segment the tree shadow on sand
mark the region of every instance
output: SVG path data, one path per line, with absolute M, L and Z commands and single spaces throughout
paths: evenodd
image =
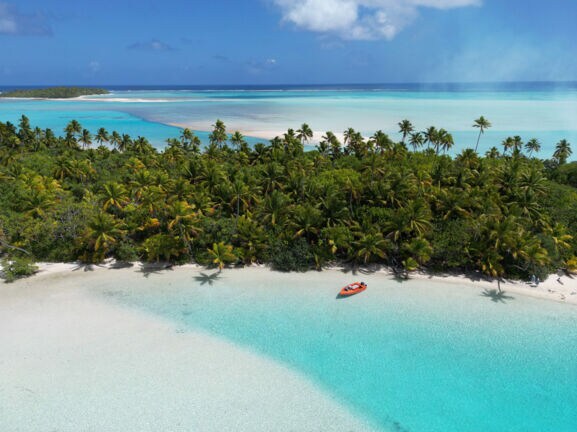
M 213 285 L 215 281 L 219 279 L 221 273 L 222 272 L 218 271 L 211 274 L 207 274 L 203 272 L 201 272 L 199 276 L 195 276 L 194 279 L 199 282 L 200 282 L 201 285 Z
M 511 300 L 515 299 L 515 297 L 507 295 L 505 291 L 499 291 L 495 289 L 486 289 L 480 294 L 483 296 L 489 298 L 495 303 L 507 303 L 507 300 Z
M 76 262 L 75 265 L 75 267 L 71 270 L 73 271 L 77 271 L 82 270 L 86 272 L 89 271 L 94 271 L 95 264 L 84 263 L 80 262 Z
M 144 277 L 147 277 L 151 274 L 159 274 L 165 270 L 172 270 L 174 266 L 170 263 L 145 263 L 140 266 L 139 272 L 143 273 Z

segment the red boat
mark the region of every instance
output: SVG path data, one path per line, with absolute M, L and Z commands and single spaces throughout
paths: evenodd
M 354 282 L 342 288 L 339 293 L 339 296 L 350 296 L 358 293 L 364 291 L 367 287 L 367 285 L 363 282 Z

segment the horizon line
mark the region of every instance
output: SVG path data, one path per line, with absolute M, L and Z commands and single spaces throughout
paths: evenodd
M 577 84 L 577 80 L 525 80 L 513 81 L 440 81 L 374 82 L 343 82 L 321 83 L 273 83 L 269 84 L 255 83 L 237 83 L 225 84 L 221 83 L 201 84 L 173 84 L 162 83 L 146 84 L 141 83 L 121 84 L 104 83 L 90 84 L 83 84 L 79 83 L 69 84 L 51 84 L 47 83 L 35 84 L 0 84 L 0 88 L 15 87 L 88 87 L 152 87 L 156 86 L 173 87 L 232 87 L 236 86 L 245 87 L 287 87 L 304 86 L 308 87 L 323 86 L 355 86 L 366 85 L 383 86 L 390 85 L 394 86 L 405 85 L 495 85 L 518 84 Z

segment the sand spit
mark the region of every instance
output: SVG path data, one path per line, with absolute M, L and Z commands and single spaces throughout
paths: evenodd
M 206 334 L 180 330 L 155 316 L 109 303 L 84 288 L 89 278 L 102 277 L 115 281 L 117 273 L 102 275 L 107 269 L 97 269 L 98 275 L 78 269 L 74 277 L 69 274 L 75 267 L 60 264 L 44 266 L 41 276 L 0 286 L 0 430 L 15 432 L 57 431 L 61 432 L 96 431 L 142 432 L 147 431 L 369 431 L 373 429 L 300 375 L 284 366 Z M 121 269 L 122 279 L 135 269 Z M 143 273 L 135 274 L 127 278 L 141 278 Z

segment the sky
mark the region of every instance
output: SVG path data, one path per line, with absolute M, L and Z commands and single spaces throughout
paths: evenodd
M 0 0 L 0 85 L 181 85 L 389 83 L 431 82 L 577 81 L 577 0 L 161 0 Z

